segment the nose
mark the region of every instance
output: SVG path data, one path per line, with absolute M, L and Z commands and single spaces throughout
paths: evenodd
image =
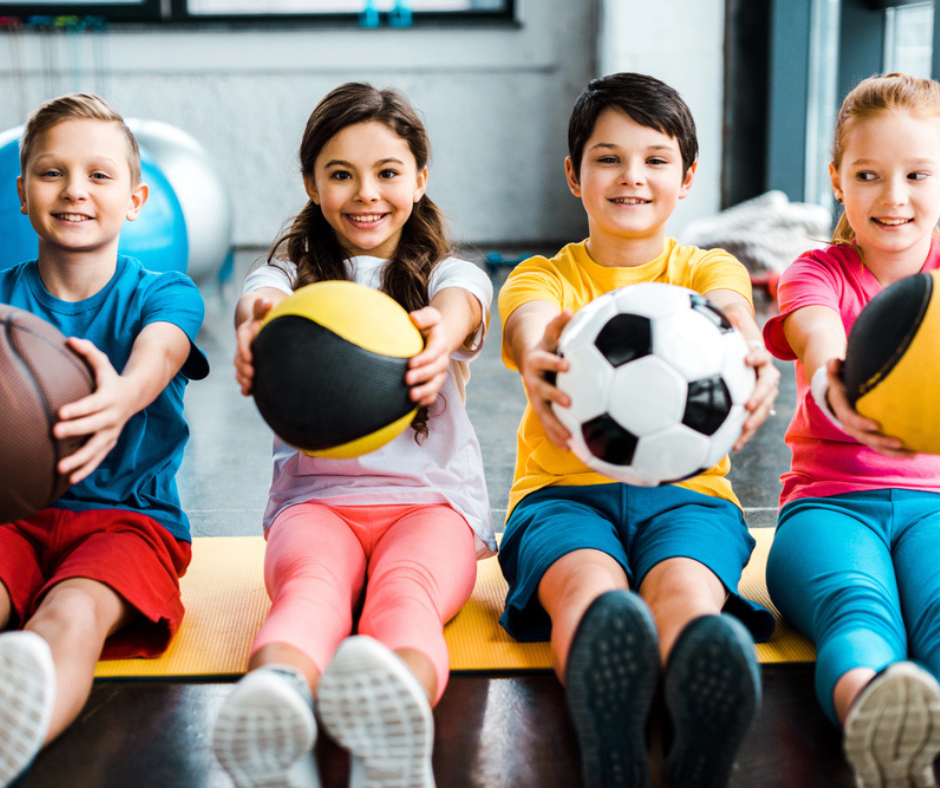
M 901 205 L 907 201 L 907 181 L 906 176 L 899 176 L 886 179 L 884 188 L 882 192 L 881 199 L 884 204 L 892 206 Z
M 84 200 L 87 196 L 87 189 L 83 178 L 76 176 L 66 176 L 63 181 L 62 188 L 62 192 L 63 198 L 72 201 L 79 201 Z
M 632 160 L 624 162 L 620 178 L 622 185 L 643 185 L 645 182 L 645 170 L 641 162 Z
M 359 182 L 356 196 L 359 201 L 366 202 L 376 202 L 379 198 L 378 188 L 375 179 L 368 177 L 363 177 Z

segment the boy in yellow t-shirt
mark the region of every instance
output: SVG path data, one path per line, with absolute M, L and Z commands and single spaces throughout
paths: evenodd
M 566 448 L 570 434 L 553 414 L 552 405 L 568 407 L 569 398 L 549 381 L 568 364 L 554 353 L 561 331 L 576 310 L 603 293 L 637 282 L 666 282 L 697 290 L 723 311 L 753 346 L 746 362 L 755 368 L 758 383 L 746 407 L 749 414 L 734 449 L 741 448 L 770 413 L 780 381 L 753 317 L 750 281 L 745 268 L 728 252 L 683 246 L 666 236 L 666 224 L 678 201 L 688 194 L 696 170 L 697 142 L 692 115 L 675 90 L 650 76 L 622 73 L 592 81 L 578 99 L 569 121 L 566 173 L 570 190 L 582 201 L 589 220 L 589 239 L 565 246 L 554 258 L 532 257 L 513 270 L 499 296 L 505 364 L 520 371 L 529 401 L 518 432 L 518 456 L 499 562 L 510 585 L 502 624 L 516 638 L 529 641 L 550 638 L 555 669 L 564 686 L 579 743 L 585 785 L 645 786 L 651 777 L 646 742 L 647 717 L 661 672 L 673 736 L 666 749 L 665 779 L 670 786 L 725 786 L 740 744 L 759 706 L 760 676 L 748 627 L 756 637 L 768 637 L 774 623 L 768 612 L 740 598 L 735 591 L 754 544 L 727 478 L 728 458 L 698 476 L 675 484 L 648 489 L 619 483 L 591 471 Z

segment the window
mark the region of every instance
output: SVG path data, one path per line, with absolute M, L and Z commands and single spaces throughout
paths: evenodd
M 84 19 L 89 17 L 96 23 L 107 22 L 248 22 L 271 21 L 343 24 L 370 27 L 392 26 L 403 27 L 428 23 L 513 22 L 515 0 L 74 0 L 14 0 L 14 4 L 4 4 L 4 17 L 19 17 L 26 26 L 48 27 L 52 26 L 85 25 Z

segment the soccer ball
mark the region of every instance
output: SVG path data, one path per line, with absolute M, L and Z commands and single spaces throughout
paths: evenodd
M 702 295 L 688 289 L 663 283 L 642 283 L 606 293 L 579 310 L 565 328 L 559 340 L 558 353 L 569 362 L 569 371 L 557 374 L 556 386 L 571 397 L 570 408 L 553 405 L 554 414 L 571 433 L 570 448 L 587 466 L 601 474 L 632 485 L 651 486 L 672 483 L 701 473 L 723 459 L 739 436 L 748 412 L 743 407 L 757 383 L 754 369 L 743 362 L 749 350 L 746 341 L 721 312 Z

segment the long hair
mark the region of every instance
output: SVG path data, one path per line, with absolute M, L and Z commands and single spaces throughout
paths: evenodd
M 28 116 L 20 142 L 19 150 L 21 170 L 25 170 L 30 154 L 37 141 L 46 131 L 59 124 L 67 121 L 88 119 L 116 123 L 124 135 L 128 148 L 128 161 L 131 172 L 132 185 L 136 185 L 141 180 L 141 168 L 139 148 L 135 137 L 120 114 L 103 99 L 94 94 L 78 93 L 71 93 L 46 101 L 38 107 Z
M 837 116 L 832 149 L 832 161 L 837 172 L 841 167 L 848 132 L 856 122 L 886 114 L 892 111 L 906 111 L 918 117 L 940 118 L 940 83 L 931 79 L 919 78 L 900 73 L 892 73 L 882 76 L 873 76 L 862 81 L 847 95 Z M 855 246 L 853 239 L 855 235 L 843 211 L 833 234 L 832 243 Z M 940 236 L 940 231 L 934 227 L 933 235 Z
M 395 90 L 375 88 L 368 84 L 351 82 L 337 87 L 321 100 L 308 118 L 299 152 L 301 175 L 312 180 L 317 157 L 331 138 L 347 127 L 364 122 L 381 122 L 409 145 L 419 171 L 427 166 L 430 156 L 430 143 L 425 127 L 405 97 Z M 442 213 L 425 193 L 416 204 L 402 229 L 400 241 L 393 255 L 384 266 L 380 288 L 409 312 L 428 306 L 428 284 L 433 267 L 452 250 Z M 289 260 L 298 266 L 294 288 L 325 280 L 349 280 L 345 254 L 334 231 L 315 202 L 310 199 L 293 220 L 289 228 L 276 239 L 268 254 L 267 264 L 278 265 L 278 261 Z M 412 423 L 418 438 L 428 435 L 428 408 L 421 407 Z

